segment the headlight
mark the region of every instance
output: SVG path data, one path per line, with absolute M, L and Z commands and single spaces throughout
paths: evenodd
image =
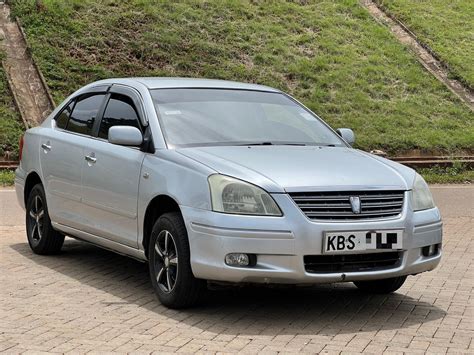
M 423 178 L 418 174 L 416 174 L 414 185 L 412 191 L 412 206 L 414 211 L 429 209 L 435 207 L 432 195 L 427 184 Z
M 282 216 L 281 211 L 271 196 L 267 192 L 260 188 L 249 183 L 223 175 L 215 174 L 208 177 L 211 194 L 212 207 L 213 211 L 234 214 L 261 215 L 274 216 Z

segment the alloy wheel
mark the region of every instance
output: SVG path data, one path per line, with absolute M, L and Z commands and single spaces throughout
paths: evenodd
M 158 285 L 163 292 L 169 293 L 174 289 L 178 275 L 178 254 L 175 240 L 171 233 L 167 230 L 163 230 L 159 234 L 156 240 L 154 249 L 155 257 L 155 275 Z
M 31 238 L 34 243 L 39 243 L 43 235 L 44 223 L 45 214 L 43 201 L 39 195 L 35 195 L 32 205 L 29 212 L 30 228 L 30 234 Z

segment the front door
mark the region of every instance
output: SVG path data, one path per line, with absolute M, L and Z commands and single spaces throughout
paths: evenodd
M 132 247 L 137 248 L 138 223 L 137 215 L 138 189 L 142 164 L 145 154 L 137 147 L 132 147 L 115 145 L 108 142 L 108 130 L 111 126 L 120 125 L 130 125 L 142 129 L 136 107 L 131 98 L 125 95 L 112 92 L 106 106 L 98 131 L 98 136 L 89 147 L 86 147 L 83 163 L 82 195 L 83 213 L 89 221 L 88 232 Z

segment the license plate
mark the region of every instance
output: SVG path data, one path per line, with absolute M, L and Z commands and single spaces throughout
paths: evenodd
M 397 250 L 402 249 L 402 244 L 403 230 L 386 230 L 384 231 L 345 231 L 325 232 L 324 236 L 323 253 L 328 254 L 351 253 L 359 251 L 374 250 Z

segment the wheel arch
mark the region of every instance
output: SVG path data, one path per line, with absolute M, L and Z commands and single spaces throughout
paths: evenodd
M 24 202 L 25 206 L 26 206 L 28 199 L 30 193 L 34 186 L 38 184 L 38 183 L 42 184 L 42 181 L 39 175 L 36 171 L 31 171 L 27 176 L 24 187 Z
M 179 205 L 175 199 L 170 196 L 165 194 L 160 194 L 162 195 L 155 196 L 149 203 L 146 209 L 143 225 L 143 234 L 142 245 L 144 249 L 146 255 L 148 258 L 148 246 L 152 229 L 155 222 L 160 216 L 166 213 L 173 212 L 178 212 L 182 217 L 182 214 Z

